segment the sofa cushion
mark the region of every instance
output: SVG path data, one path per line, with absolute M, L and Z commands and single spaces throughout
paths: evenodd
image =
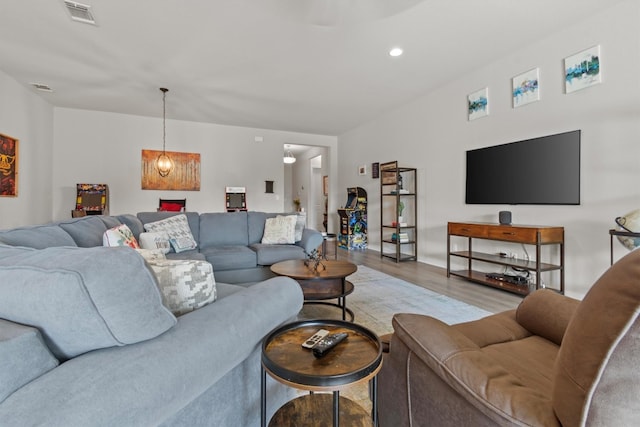
M 103 234 L 107 229 L 107 227 L 103 221 L 97 216 L 87 216 L 64 221 L 58 223 L 60 227 L 66 231 L 73 239 L 78 247 L 89 247 L 102 246 L 103 242 Z
M 168 235 L 172 247 L 176 253 L 178 253 L 197 248 L 197 243 L 190 229 L 186 215 L 180 214 L 161 220 L 144 224 L 145 230 L 152 232 L 163 232 Z
M 291 244 L 295 243 L 295 229 L 297 218 L 294 214 L 290 216 L 278 216 L 274 218 L 267 218 L 265 222 L 265 227 L 263 236 L 261 242 L 263 244 Z
M 0 365 L 0 403 L 6 399 L 12 392 L 59 365 L 58 361 L 51 353 L 44 343 L 40 332 L 35 328 L 0 319 Z
M 260 243 L 262 239 L 264 232 L 264 228 L 266 219 L 274 217 L 278 215 L 274 213 L 269 213 L 253 211 L 247 212 L 248 232 L 248 244 Z
M 216 298 L 216 285 L 211 264 L 205 261 L 193 260 L 154 260 L 149 263 L 157 278 L 159 288 L 163 297 L 163 303 L 174 315 L 179 316 L 214 302 Z
M 251 249 L 257 253 L 257 265 L 269 266 L 278 262 L 287 260 L 298 259 L 305 259 L 306 257 L 304 251 L 301 247 L 294 245 L 276 245 L 256 243 L 249 246 Z
M 105 225 L 107 229 L 111 229 L 123 223 L 119 220 L 118 217 L 114 216 L 104 215 L 97 215 L 99 216 L 94 216 L 100 219 Z
M 237 245 L 225 245 L 223 246 L 210 247 L 206 249 L 201 249 L 201 253 L 205 256 L 206 260 L 212 264 L 214 271 L 232 270 L 236 269 L 253 268 L 257 266 L 257 254 L 247 246 Z
M 135 343 L 155 337 L 173 326 L 177 320 L 163 305 L 154 274 L 148 267 L 143 258 L 129 247 L 106 248 L 101 246 L 93 248 L 51 248 L 29 251 L 16 248 L 16 255 L 0 259 L 0 318 L 37 327 L 41 332 L 49 348 L 60 361 L 94 349 Z
M 204 213 L 200 215 L 200 248 L 202 249 L 217 246 L 231 246 L 242 245 L 246 246 L 249 244 L 248 237 L 248 231 L 247 212 L 234 212 L 232 213 Z M 217 269 L 214 263 L 214 269 Z
M 48 247 L 61 246 L 78 246 L 73 238 L 63 229 L 59 226 L 50 224 L 16 228 L 11 230 L 0 231 L 0 242 L 14 246 L 23 246 L 38 249 L 43 249 Z
M 635 250 L 617 262 L 601 276 L 587 293 L 577 308 L 567 328 L 555 365 L 555 381 L 553 391 L 553 407 L 562 425 L 582 425 L 587 417 L 592 418 L 614 420 L 616 425 L 635 425 L 640 417 L 640 407 L 637 398 L 640 394 L 640 372 L 637 368 L 637 358 L 631 356 L 638 353 L 640 329 L 638 317 L 640 310 L 640 250 Z M 588 402 L 597 406 L 597 411 L 583 413 L 583 409 Z M 603 401 L 594 400 L 597 394 Z M 600 423 L 592 421 L 595 425 Z
M 139 249 L 140 247 L 136 239 L 131 231 L 128 226 L 123 223 L 104 232 L 103 237 L 103 246 L 111 247 L 120 246 L 127 246 L 135 249 Z

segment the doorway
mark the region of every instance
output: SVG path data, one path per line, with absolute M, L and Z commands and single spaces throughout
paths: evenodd
M 319 156 L 312 157 L 309 162 L 310 169 L 309 188 L 309 194 L 308 225 L 315 230 L 325 231 L 324 220 L 325 222 L 325 196 L 323 192 L 323 180 L 322 155 L 317 155 Z

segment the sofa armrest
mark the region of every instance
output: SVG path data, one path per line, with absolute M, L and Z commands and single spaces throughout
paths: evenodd
M 541 336 L 560 346 L 566 329 L 579 303 L 578 300 L 559 294 L 554 291 L 546 289 L 542 289 L 529 294 L 520 304 L 517 310 L 516 315 L 517 322 L 533 334 Z
M 308 254 L 319 247 L 322 244 L 323 238 L 321 233 L 313 229 L 305 228 L 303 231 L 301 240 L 295 243 L 298 246 L 302 247 L 304 251 Z

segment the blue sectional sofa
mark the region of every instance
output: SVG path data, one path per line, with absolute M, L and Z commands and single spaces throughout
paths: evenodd
M 213 262 L 218 296 L 213 303 L 178 317 L 164 307 L 153 271 L 138 252 L 128 247 L 102 248 L 102 232 L 123 222 L 139 235 L 144 220 L 163 217 L 167 212 L 133 215 L 84 217 L 43 225 L 0 231 L 0 379 L 0 426 L 258 426 L 260 417 L 260 352 L 262 338 L 274 328 L 294 318 L 302 307 L 303 297 L 299 284 L 287 277 L 276 277 L 250 284 L 230 284 L 219 278 L 265 277 L 269 274 L 256 239 L 260 228 L 259 219 L 271 215 L 256 213 L 186 215 L 200 247 L 189 255 L 195 259 L 207 259 Z M 293 390 L 268 378 L 268 414 L 292 397 Z M 255 266 L 244 260 L 241 265 L 225 264 L 224 248 L 245 253 L 239 246 L 256 247 Z M 306 230 L 306 242 L 321 243 L 313 231 Z M 241 238 L 231 237 L 232 230 L 247 232 Z M 307 247 L 297 244 L 293 250 L 303 254 Z M 172 256 L 186 257 L 184 252 Z
M 202 259 L 212 263 L 217 279 L 229 283 L 249 283 L 266 279 L 273 276 L 269 268 L 273 264 L 281 261 L 293 259 L 304 259 L 308 253 L 320 246 L 323 238 L 320 232 L 304 227 L 301 239 L 294 244 L 286 245 L 261 244 L 266 219 L 288 214 L 269 213 L 249 211 L 250 212 L 210 213 L 185 212 L 191 231 L 198 244 L 195 250 L 178 253 L 171 253 L 166 256 L 171 259 Z M 143 225 L 181 214 L 176 212 L 142 212 L 137 214 L 137 218 Z M 139 234 L 139 223 L 123 216 L 122 221 L 130 227 L 135 235 Z

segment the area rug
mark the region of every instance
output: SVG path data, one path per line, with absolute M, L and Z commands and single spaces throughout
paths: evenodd
M 347 306 L 354 311 L 355 318 L 354 322 L 370 329 L 379 335 L 393 332 L 391 321 L 394 313 L 413 313 L 429 315 L 449 324 L 464 322 L 481 318 L 491 314 L 490 312 L 447 296 L 445 296 L 365 266 L 358 266 L 357 272 L 347 278 L 354 284 L 354 292 L 346 297 Z M 338 308 L 308 305 L 302 309 L 301 318 L 337 318 L 342 314 Z

